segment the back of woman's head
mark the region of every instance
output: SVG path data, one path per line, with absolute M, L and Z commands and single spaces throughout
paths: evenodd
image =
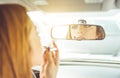
M 30 26 L 30 20 L 27 15 L 26 13 L 26 9 L 20 5 L 14 4 L 2 4 L 4 5 L 0 5 L 0 78 L 31 78 L 30 65 L 30 55 L 28 39 Z

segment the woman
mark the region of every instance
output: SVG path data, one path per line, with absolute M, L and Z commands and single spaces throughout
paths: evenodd
M 58 50 L 56 50 L 55 54 L 52 52 L 50 52 L 50 48 L 49 47 L 47 48 L 46 49 L 42 57 L 42 51 L 38 36 L 37 35 L 36 31 L 34 26 L 29 18 L 26 13 L 26 9 L 20 5 L 16 4 L 2 4 L 4 5 L 0 5 L 0 78 L 32 78 L 31 70 L 31 66 L 34 65 L 42 65 L 42 68 L 40 74 L 41 78 L 55 78 L 57 73 L 59 63 L 58 58 Z M 54 42 L 53 41 L 53 45 L 57 48 Z M 52 70 L 52 74 L 51 72 Z
M 104 39 L 105 35 L 103 28 L 100 26 L 94 25 L 80 24 L 76 25 L 78 24 L 71 24 L 68 29 L 67 36 L 66 34 L 66 39 L 71 39 L 75 40 L 73 39 L 78 40 L 100 40 Z

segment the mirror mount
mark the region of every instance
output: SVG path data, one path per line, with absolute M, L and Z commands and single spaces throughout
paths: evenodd
M 87 24 L 87 21 L 83 19 L 79 19 L 81 20 L 78 20 L 78 24 Z

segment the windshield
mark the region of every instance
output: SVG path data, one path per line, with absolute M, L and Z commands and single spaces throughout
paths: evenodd
M 84 40 L 80 41 L 72 40 L 58 40 L 56 41 L 59 49 L 60 51 L 60 59 L 63 61 L 67 60 L 76 61 L 84 60 L 99 61 L 112 61 L 114 60 L 119 61 L 120 47 L 120 43 L 119 45 L 120 39 L 120 28 L 119 21 L 115 18 L 117 17 L 113 17 L 107 16 L 105 19 L 103 16 L 99 17 L 94 16 L 90 16 L 91 17 L 86 18 L 88 24 L 93 24 L 100 25 L 104 28 L 105 32 L 105 39 L 101 40 Z M 33 15 L 35 19 L 35 13 L 36 13 L 36 18 L 37 16 L 42 17 L 39 14 L 41 12 L 32 12 L 34 13 L 29 13 L 28 13 L 34 22 L 37 27 L 40 38 L 41 36 L 42 45 L 50 45 L 52 39 L 51 39 L 50 35 L 50 31 L 51 27 L 61 24 L 73 24 L 77 23 L 76 21 L 79 20 L 80 18 L 74 16 L 74 17 L 70 19 L 69 14 L 65 17 L 64 18 L 65 14 L 64 13 L 54 15 L 52 14 L 47 14 L 43 16 L 45 16 L 43 20 L 42 18 L 40 19 L 34 20 L 32 16 Z M 49 20 L 53 17 L 55 19 L 52 21 Z M 59 17 L 57 18 L 55 18 L 56 15 Z M 85 19 L 85 14 L 84 17 Z M 72 14 L 74 15 L 74 13 Z M 87 12 L 86 15 L 87 16 Z M 88 14 L 89 16 L 89 12 Z M 75 22 L 75 18 L 76 20 Z M 38 16 L 37 14 L 38 13 Z
M 120 76 L 120 69 L 119 71 L 120 65 L 120 17 L 120 5 L 119 7 L 120 1 L 118 0 L 68 0 L 48 0 L 48 4 L 39 6 L 42 11 L 40 11 L 28 12 L 29 17 L 30 16 L 37 28 L 38 34 L 41 40 L 40 41 L 42 42 L 42 46 L 51 46 L 51 41 L 52 43 L 53 38 L 51 38 L 51 28 L 57 26 L 69 24 L 69 25 L 74 24 L 79 24 L 79 20 L 86 20 L 87 24 L 102 26 L 105 32 L 105 38 L 101 40 L 55 40 L 59 50 L 60 64 L 60 65 L 57 78 L 84 78 L 119 78 Z M 57 34 L 59 38 L 61 35 L 65 35 L 61 30 L 62 34 Z M 101 2 L 96 2 L 99 1 Z

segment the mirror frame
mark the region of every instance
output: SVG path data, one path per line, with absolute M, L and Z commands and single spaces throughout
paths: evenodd
M 103 32 L 104 35 L 102 39 L 85 39 L 88 40 L 103 40 L 105 37 L 106 36 L 104 28 L 102 26 L 93 24 L 65 24 L 61 25 L 53 26 L 51 29 L 51 31 L 50 35 L 52 39 L 57 40 L 78 40 L 76 41 L 86 40 L 84 39 L 80 39 L 82 40 L 77 39 L 79 40 L 75 39 L 71 39 L 61 38 L 54 38 L 52 33 L 54 33 L 52 31 L 55 27 L 64 26 L 77 25 L 83 25 L 90 26 L 94 26 L 102 28 Z

